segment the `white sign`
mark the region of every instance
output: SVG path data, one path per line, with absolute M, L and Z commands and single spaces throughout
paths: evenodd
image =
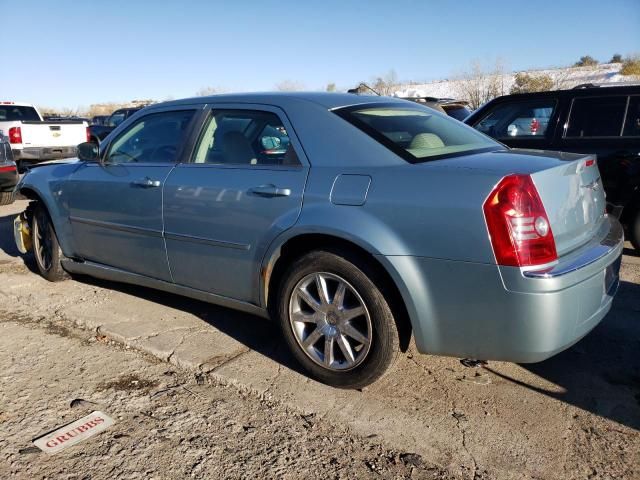
M 98 433 L 103 431 L 115 423 L 113 419 L 100 411 L 95 411 L 90 414 L 76 421 L 58 429 L 44 436 L 34 440 L 33 444 L 48 454 L 53 454 L 89 438 Z

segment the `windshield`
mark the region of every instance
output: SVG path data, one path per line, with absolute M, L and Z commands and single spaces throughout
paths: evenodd
M 336 113 L 411 163 L 417 163 L 439 158 L 500 149 L 505 147 L 461 123 L 424 107 L 406 107 L 395 104 L 359 106 L 340 109 Z
M 0 121 L 41 121 L 41 120 L 35 108 L 29 106 L 7 105 L 0 105 Z

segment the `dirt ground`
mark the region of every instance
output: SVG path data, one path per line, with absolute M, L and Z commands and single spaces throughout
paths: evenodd
M 39 478 L 72 479 L 135 478 L 154 479 L 203 478 L 365 478 L 373 475 L 385 478 L 450 478 L 438 468 L 425 462 L 420 456 L 391 450 L 353 435 L 347 430 L 310 414 L 306 415 L 234 387 L 221 385 L 202 378 L 197 379 L 166 364 L 82 332 L 73 331 L 60 324 L 41 325 L 17 316 L 5 315 L 0 324 L 0 406 L 2 433 L 0 440 L 0 478 L 34 479 Z M 54 455 L 45 454 L 32 446 L 31 439 L 94 411 L 101 410 L 117 422 L 105 432 Z
M 385 378 L 363 391 L 339 391 L 309 380 L 296 366 L 279 339 L 274 325 L 256 317 L 147 289 L 83 278 L 51 285 L 34 273 L 32 259 L 20 257 L 11 241 L 10 221 L 27 203 L 19 202 L 0 211 L 0 477 L 33 478 L 178 478 L 320 478 L 597 479 L 640 479 L 640 258 L 627 249 L 623 261 L 620 290 L 609 315 L 591 334 L 567 351 L 547 361 L 526 366 L 494 361 L 481 368 L 466 368 L 458 359 L 420 355 L 412 347 Z M 94 405 L 71 409 L 70 402 L 77 397 L 96 403 L 118 423 L 103 433 L 52 457 L 29 450 L 32 438 L 96 409 Z

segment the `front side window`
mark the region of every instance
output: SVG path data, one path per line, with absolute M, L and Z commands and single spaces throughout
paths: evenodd
M 615 137 L 620 136 L 622 130 L 627 100 L 627 96 L 611 96 L 609 97 L 577 98 L 573 100 L 565 137 L 570 138 L 605 137 Z
M 284 124 L 275 113 L 260 111 L 230 110 L 218 110 L 213 112 L 206 123 L 196 149 L 193 162 L 197 164 L 242 165 L 277 165 L 294 166 L 300 164 Z
M 106 157 L 106 163 L 174 163 L 178 160 L 177 156 L 180 147 L 183 142 L 188 130 L 188 126 L 194 114 L 192 110 L 187 111 L 174 111 L 151 114 L 141 118 L 118 136 L 110 147 Z
M 334 112 L 342 117 L 411 163 L 415 163 L 448 156 L 502 149 L 501 145 L 457 121 L 442 114 L 436 114 L 428 107 L 407 107 L 396 104 L 383 104 L 343 108 Z
M 535 138 L 543 138 L 547 133 L 550 121 L 555 109 L 556 99 L 539 99 L 535 100 L 501 103 L 493 109 L 473 127 L 494 138 L 507 140 L 514 137 Z
M 627 114 L 623 134 L 623 136 L 628 137 L 640 137 L 640 95 L 632 96 L 629 98 L 629 102 L 627 110 Z

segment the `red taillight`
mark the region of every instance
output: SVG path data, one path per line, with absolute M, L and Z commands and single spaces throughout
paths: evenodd
M 86 142 L 90 142 L 91 140 L 91 135 L 89 127 L 86 127 Z
M 534 183 L 529 175 L 511 175 L 503 178 L 490 194 L 483 206 L 486 221 L 496 260 L 499 265 L 514 266 L 530 266 L 547 264 L 558 259 L 553 235 L 547 215 Z
M 5 167 L 0 167 L 0 173 L 13 172 L 14 172 L 18 169 L 14 166 L 3 166 Z
M 537 134 L 539 127 L 539 121 L 535 118 L 533 118 L 530 124 L 530 133 L 534 135 Z
M 15 144 L 21 144 L 22 142 L 21 128 L 19 127 L 11 127 L 9 130 L 9 139 L 10 143 Z

